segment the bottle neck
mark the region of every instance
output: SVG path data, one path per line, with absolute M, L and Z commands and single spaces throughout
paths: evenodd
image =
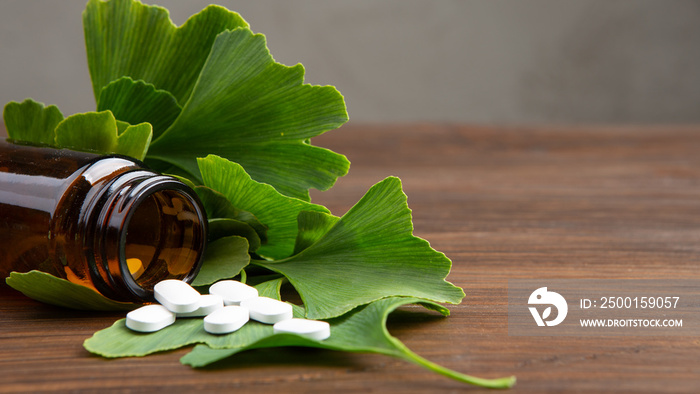
M 134 170 L 120 174 L 102 186 L 87 208 L 83 230 L 83 246 L 95 287 L 104 295 L 115 300 L 140 301 L 153 299 L 153 286 L 160 281 L 167 279 L 176 279 L 191 282 L 196 275 L 201 264 L 206 236 L 206 215 L 196 194 L 187 186 L 174 178 L 157 174 L 146 170 Z

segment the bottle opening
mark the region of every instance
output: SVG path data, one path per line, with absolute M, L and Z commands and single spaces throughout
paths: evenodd
M 156 191 L 144 198 L 127 221 L 123 256 L 129 273 L 140 287 L 149 290 L 158 282 L 167 279 L 184 279 L 191 274 L 200 257 L 203 231 L 200 213 L 192 200 L 178 190 L 167 189 Z

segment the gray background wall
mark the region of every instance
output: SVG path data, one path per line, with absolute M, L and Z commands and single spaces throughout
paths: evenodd
M 255 32 L 265 33 L 273 56 L 283 64 L 304 63 L 309 83 L 335 85 L 345 95 L 352 122 L 395 122 L 428 121 L 503 124 L 559 123 L 687 123 L 700 121 L 700 1 L 677 0 L 511 0 L 407 0 L 395 1 L 363 0 L 247 0 L 145 0 L 170 8 L 173 21 L 178 25 L 210 3 L 217 3 L 242 14 Z M 81 15 L 86 0 L 0 0 L 0 104 L 29 97 L 50 104 L 57 104 L 66 115 L 94 109 L 83 45 Z

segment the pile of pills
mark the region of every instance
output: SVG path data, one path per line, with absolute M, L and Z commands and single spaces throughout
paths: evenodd
M 210 286 L 208 294 L 203 295 L 183 281 L 170 279 L 160 282 L 154 286 L 154 295 L 159 304 L 147 305 L 128 313 L 126 317 L 126 325 L 129 329 L 140 332 L 154 332 L 173 324 L 177 318 L 203 317 L 204 330 L 212 334 L 226 334 L 238 330 L 251 319 L 266 324 L 272 324 L 275 333 L 290 333 L 317 340 L 327 339 L 330 335 L 330 327 L 327 322 L 321 321 L 293 318 L 293 310 L 291 305 L 281 301 L 266 297 L 260 297 L 256 288 L 240 282 L 231 280 L 220 281 Z

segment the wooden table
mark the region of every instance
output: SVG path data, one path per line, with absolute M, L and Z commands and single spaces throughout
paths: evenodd
M 337 216 L 345 212 L 373 184 L 390 175 L 401 176 L 414 217 L 415 232 L 454 261 L 450 280 L 468 293 L 463 304 L 451 307 L 452 316 L 444 319 L 431 314 L 399 312 L 391 320 L 389 330 L 418 354 L 452 369 L 482 377 L 517 376 L 518 382 L 512 392 L 700 392 L 700 337 L 543 337 L 509 336 L 507 328 L 507 280 L 517 278 L 700 278 L 700 127 L 565 127 L 499 128 L 425 124 L 369 126 L 351 124 L 313 140 L 317 144 L 347 155 L 352 162 L 350 173 L 326 193 L 313 193 L 314 201 L 328 206 Z M 272 349 L 245 353 L 225 365 L 205 370 L 193 370 L 177 362 L 185 350 L 132 359 L 105 360 L 91 355 L 82 348 L 83 340 L 123 315 L 69 311 L 39 304 L 4 286 L 0 289 L 0 392 L 131 390 L 257 392 L 481 392 L 402 361 L 378 355 L 359 355 L 307 349 Z

